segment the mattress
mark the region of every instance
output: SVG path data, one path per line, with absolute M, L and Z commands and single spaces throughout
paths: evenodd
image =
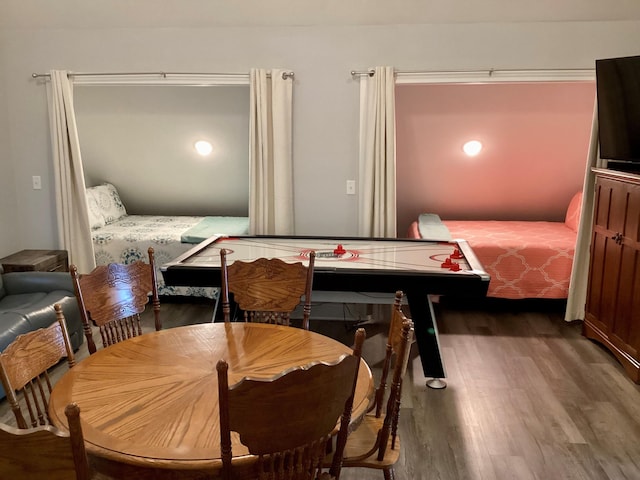
M 162 265 L 171 261 L 191 248 L 193 244 L 180 242 L 184 232 L 200 223 L 204 217 L 198 216 L 162 216 L 140 215 L 126 215 L 119 219 L 99 228 L 92 230 L 92 237 L 97 265 L 105 265 L 109 263 L 123 263 L 128 264 L 138 260 L 148 261 L 147 251 L 150 246 L 154 248 L 156 262 L 158 291 L 159 295 L 174 295 L 216 298 L 218 289 L 212 288 L 167 286 L 159 269 Z
M 444 220 L 443 224 L 449 231 L 453 239 L 463 239 L 467 241 L 486 270 L 491 276 L 487 296 L 512 299 L 535 298 L 544 298 L 559 299 L 567 298 L 576 241 L 576 232 L 564 222 L 506 221 L 454 221 Z M 424 238 L 420 233 L 419 222 L 415 220 L 409 230 L 409 238 Z

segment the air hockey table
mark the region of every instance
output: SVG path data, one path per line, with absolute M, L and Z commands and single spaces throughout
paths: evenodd
M 392 293 L 400 289 L 405 293 L 414 327 L 416 340 L 425 377 L 430 379 L 426 384 L 433 388 L 442 388 L 447 385 L 442 380 L 446 376 L 438 341 L 438 330 L 431 299 L 431 295 L 485 296 L 490 278 L 466 241 L 458 240 L 445 242 L 416 239 L 286 236 L 230 236 L 216 235 L 207 239 L 174 260 L 160 267 L 167 286 L 182 286 L 220 287 L 220 249 L 227 249 L 229 264 L 235 260 L 250 261 L 259 258 L 278 258 L 288 262 L 307 262 L 311 250 L 316 252 L 313 285 L 313 291 Z

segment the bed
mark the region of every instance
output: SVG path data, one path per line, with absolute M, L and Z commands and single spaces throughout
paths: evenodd
M 148 247 L 154 247 L 157 270 L 158 293 L 162 296 L 182 296 L 216 298 L 218 289 L 199 287 L 183 287 L 167 286 L 159 269 L 162 265 L 171 261 L 198 243 L 215 234 L 239 235 L 248 234 L 249 224 L 247 217 L 220 216 L 178 216 L 128 215 L 115 187 L 111 184 L 106 183 L 86 189 L 89 217 L 96 264 L 103 265 L 114 262 L 127 264 L 141 259 L 146 261 Z
M 438 216 L 433 214 L 423 214 L 409 226 L 408 238 L 421 238 L 433 240 L 464 239 L 469 243 L 487 272 L 491 275 L 487 296 L 491 297 L 513 299 L 538 298 L 567 299 L 577 234 L 582 196 L 581 192 L 574 195 L 567 209 L 564 222 L 528 221 L 462 221 L 440 220 Z

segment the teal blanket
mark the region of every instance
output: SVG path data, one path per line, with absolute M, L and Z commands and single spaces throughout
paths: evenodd
M 181 243 L 199 243 L 216 234 L 220 234 L 232 236 L 239 235 L 247 235 L 249 230 L 249 221 L 248 217 L 216 216 L 206 217 L 193 227 L 185 231 L 181 236 Z
M 418 226 L 421 237 L 426 240 L 443 241 L 450 241 L 452 237 L 447 227 L 442 222 L 439 216 L 435 214 L 420 214 L 418 221 Z

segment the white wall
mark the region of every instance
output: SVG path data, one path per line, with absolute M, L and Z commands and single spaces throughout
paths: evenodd
M 4 55 L 0 60 L 0 85 L 4 84 L 8 109 L 0 111 L 0 127 L 8 124 L 8 159 L 12 167 L 16 192 L 17 218 L 5 210 L 0 210 L 0 222 L 5 230 L 7 223 L 16 232 L 14 239 L 0 241 L 0 255 L 19 248 L 57 246 L 45 84 L 31 79 L 31 72 L 46 72 L 53 68 L 84 72 L 162 71 L 195 72 L 247 72 L 252 67 L 284 67 L 295 71 L 294 94 L 294 142 L 295 222 L 297 234 L 351 235 L 356 233 L 356 196 L 345 196 L 345 180 L 356 178 L 358 146 L 358 82 L 350 77 L 349 71 L 379 65 L 392 65 L 402 70 L 518 69 L 591 68 L 596 58 L 637 54 L 640 43 L 640 21 L 618 22 L 565 22 L 502 24 L 440 24 L 373 26 L 278 26 L 195 28 L 112 28 L 105 26 L 93 29 L 69 26 L 62 28 L 4 26 L 0 32 Z M 31 175 L 42 175 L 43 191 L 31 191 Z M 147 12 L 140 10 L 134 18 L 142 25 Z

